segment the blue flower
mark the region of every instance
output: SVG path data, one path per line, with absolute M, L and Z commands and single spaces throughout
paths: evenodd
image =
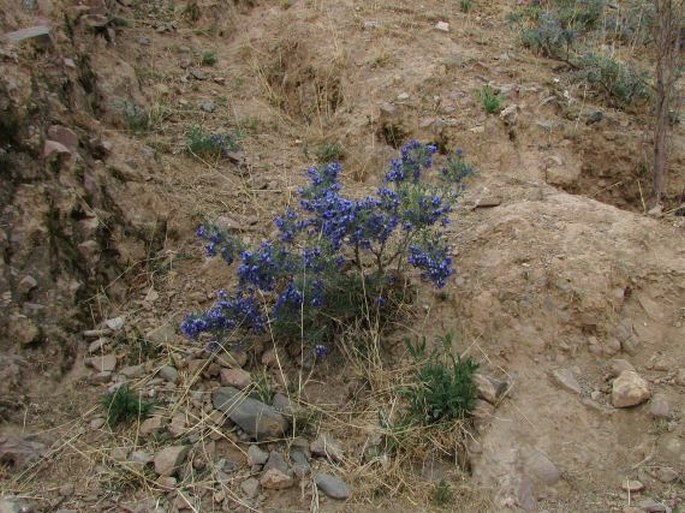
M 328 349 L 325 345 L 317 344 L 314 348 L 314 353 L 317 358 L 321 358 L 325 357 L 328 353 Z
M 408 262 L 413 266 L 422 270 L 421 277 L 431 282 L 438 288 L 443 288 L 447 280 L 454 272 L 451 267 L 452 259 L 447 253 L 447 248 L 443 241 L 436 238 L 427 238 L 420 243 L 409 245 Z

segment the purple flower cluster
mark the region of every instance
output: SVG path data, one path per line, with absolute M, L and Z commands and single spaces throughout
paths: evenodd
M 242 251 L 242 242 L 235 236 L 219 229 L 215 226 L 202 224 L 195 233 L 197 237 L 205 241 L 204 248 L 207 255 L 213 257 L 217 256 L 217 252 L 229 266 L 234 260 L 236 255 Z
M 298 191 L 299 199 L 298 209 L 289 209 L 274 219 L 280 242 L 263 242 L 255 249 L 245 250 L 237 239 L 210 226 L 201 226 L 196 235 L 205 241 L 206 252 L 212 256 L 220 254 L 229 264 L 239 257 L 239 264 L 236 269 L 239 284 L 233 298 L 222 292 L 213 307 L 201 314 L 188 316 L 181 325 L 182 332 L 192 339 L 204 332 L 218 333 L 239 328 L 261 332 L 266 326 L 266 311 L 272 328 L 296 328 L 296 337 L 310 329 L 312 345 L 327 331 L 324 325 L 339 322 L 338 312 L 332 309 L 337 302 L 352 308 L 366 302 L 350 295 L 349 284 L 355 283 L 353 274 L 361 270 L 364 276 L 379 279 L 377 286 L 370 282 L 361 287 L 370 303 L 380 308 L 395 301 L 388 293 L 393 274 L 387 273 L 392 266 L 401 276 L 405 261 L 421 270 L 421 277 L 441 289 L 453 271 L 440 228 L 448 223 L 452 205 L 457 195 L 451 184 L 461 182 L 471 169 L 459 151 L 449 157 L 440 175 L 449 182 L 448 187 L 432 185 L 422 180 L 422 174 L 433 166 L 434 146 L 412 141 L 402 148 L 399 159 L 392 161 L 383 185 L 372 195 L 357 199 L 344 196 L 338 181 L 342 166 L 336 162 L 306 170 L 307 184 Z M 324 346 L 316 345 L 316 356 L 324 356 Z
M 180 325 L 181 332 L 190 339 L 196 339 L 198 335 L 204 332 L 220 333 L 239 328 L 259 332 L 263 331 L 266 325 L 259 303 L 253 293 L 239 291 L 235 297 L 231 297 L 223 290 L 217 294 L 217 301 L 209 310 L 199 315 L 188 315 Z
M 400 159 L 391 161 L 390 168 L 385 177 L 385 183 L 393 182 L 398 183 L 402 183 L 408 180 L 412 182 L 418 182 L 423 171 L 429 169 L 432 165 L 432 159 L 437 150 L 436 145 L 424 145 L 415 140 L 410 141 L 401 148 Z
M 426 280 L 431 282 L 438 288 L 443 288 L 447 280 L 454 272 L 451 266 L 452 261 L 448 253 L 447 246 L 442 240 L 437 237 L 425 239 L 409 246 L 408 251 L 408 260 L 411 265 L 422 270 L 421 277 Z

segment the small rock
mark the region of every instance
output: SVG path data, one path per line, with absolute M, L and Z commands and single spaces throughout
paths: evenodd
M 207 100 L 200 103 L 200 109 L 208 113 L 212 113 L 216 110 L 216 106 L 215 102 L 211 100 Z
M 225 386 L 232 386 L 240 389 L 244 389 L 252 384 L 251 374 L 243 369 L 237 368 L 225 368 L 221 370 L 219 375 L 221 384 Z
M 271 468 L 275 468 L 283 473 L 288 473 L 288 466 L 283 457 L 278 451 L 270 451 L 268 459 L 264 465 L 264 469 L 265 471 Z
M 327 434 L 321 434 L 311 443 L 310 448 L 311 454 L 318 457 L 325 457 L 334 462 L 338 462 L 342 461 L 344 454 L 337 442 Z
M 627 480 L 622 483 L 621 487 L 624 491 L 632 493 L 637 493 L 645 489 L 645 485 L 641 482 L 637 480 Z
M 273 398 L 273 407 L 278 411 L 287 415 L 291 415 L 294 413 L 295 409 L 290 399 L 285 395 L 280 393 L 276 393 Z
M 105 419 L 101 417 L 96 417 L 90 421 L 90 428 L 94 430 L 97 430 L 103 427 L 105 423 Z
M 206 72 L 202 70 L 195 68 L 191 68 L 189 71 L 190 76 L 197 80 L 203 81 L 208 79 L 210 75 Z
M 0 462 L 14 469 L 19 469 L 39 458 L 45 452 L 46 448 L 44 444 L 15 436 L 11 435 L 4 436 L 0 435 Z
M 130 379 L 134 379 L 139 378 L 145 373 L 145 369 L 144 365 L 140 364 L 141 365 L 130 366 L 124 367 L 126 368 L 121 369 L 120 373 Z
M 493 208 L 501 205 L 502 201 L 500 197 L 494 196 L 487 196 L 489 197 L 480 198 L 476 203 L 474 207 L 476 209 L 480 209 Z
M 173 437 L 177 438 L 185 434 L 186 430 L 186 421 L 184 413 L 176 413 L 172 418 L 168 427 L 169 432 Z
M 248 466 L 260 465 L 264 465 L 269 458 L 269 453 L 263 450 L 256 445 L 252 445 L 248 448 L 247 455 Z
M 166 323 L 146 333 L 145 338 L 150 341 L 156 344 L 163 345 L 173 340 L 176 336 L 176 332 L 174 326 L 168 323 Z
M 123 328 L 125 322 L 123 317 L 119 316 L 121 317 L 118 317 L 106 320 L 105 323 L 106 326 L 113 331 L 117 331 Z
M 561 473 L 552 461 L 545 455 L 537 451 L 532 451 L 527 460 L 526 466 L 532 474 L 545 484 L 550 486 L 556 484 L 561 478 Z
M 153 416 L 148 418 L 141 423 L 139 428 L 140 434 L 144 436 L 148 436 L 158 432 L 162 429 L 163 425 L 162 418 L 158 416 Z
M 554 370 L 552 374 L 556 382 L 564 388 L 569 391 L 578 394 L 582 393 L 582 389 L 575 376 L 571 370 L 566 368 Z
M 338 500 L 344 500 L 349 498 L 352 493 L 351 487 L 341 479 L 331 474 L 325 473 L 320 473 L 315 476 L 314 481 L 318 489 L 319 489 L 330 498 Z
M 91 354 L 103 351 L 109 343 L 108 339 L 102 337 L 95 340 L 89 344 L 88 351 Z
M 646 513 L 671 513 L 671 508 L 667 506 L 652 499 L 645 499 L 637 502 L 636 506 L 642 511 Z
M 666 397 L 662 394 L 655 394 L 652 398 L 650 402 L 650 415 L 657 419 L 666 419 L 670 418 L 671 414 L 670 406 Z
M 617 359 L 619 358 L 611 360 L 609 369 L 611 377 L 617 377 L 624 371 L 631 371 L 635 372 L 635 368 L 628 361 L 624 359 Z
M 450 28 L 449 23 L 442 21 L 438 21 L 440 22 L 437 22 L 435 26 L 434 26 L 436 30 L 444 32 L 449 32 Z
M 685 368 L 679 368 L 675 377 L 675 383 L 680 386 L 685 386 Z
M 293 463 L 292 467 L 293 471 L 298 478 L 302 479 L 311 472 L 311 467 L 307 457 L 303 451 L 299 449 L 293 449 L 290 454 L 291 459 Z
M 0 513 L 30 513 L 33 511 L 27 503 L 20 499 L 13 496 L 7 496 L 3 497 L 0 497 Z
M 79 141 L 79 137 L 74 131 L 66 127 L 59 125 L 52 125 L 47 132 L 48 139 L 58 142 L 73 152 L 78 151 Z
M 405 101 L 409 99 L 410 97 L 409 93 L 403 92 L 397 96 L 397 100 L 400 101 Z
M 245 496 L 250 499 L 257 497 L 259 490 L 259 482 L 256 478 L 250 477 L 242 482 L 240 486 Z
M 177 479 L 172 476 L 161 476 L 156 480 L 156 484 L 161 488 L 165 490 L 175 490 L 177 483 Z
M 17 291 L 21 294 L 25 295 L 32 291 L 38 285 L 36 279 L 29 275 L 25 275 L 19 282 L 17 286 Z
M 132 452 L 128 459 L 131 462 L 137 464 L 141 466 L 145 466 L 153 462 L 154 458 L 151 454 L 141 450 L 137 450 Z
M 613 382 L 612 389 L 612 403 L 615 408 L 625 408 L 638 405 L 646 401 L 650 398 L 650 393 L 647 382 L 635 372 L 627 370 L 622 372 Z
M 234 387 L 221 387 L 213 393 L 213 403 L 215 408 L 226 413 L 231 420 L 239 426 L 249 435 L 257 439 L 268 438 L 276 438 L 283 435 L 288 426 L 288 421 L 271 407 L 255 399 L 247 397 Z
M 52 44 L 51 28 L 46 25 L 39 25 L 17 31 L 6 33 L 3 38 L 12 43 L 19 43 L 30 40 L 31 41 L 40 47 L 46 48 Z
M 265 489 L 278 490 L 286 489 L 291 487 L 294 485 L 294 481 L 293 477 L 275 468 L 270 468 L 264 472 L 264 473 L 259 480 L 259 484 Z
M 478 397 L 494 405 L 499 399 L 502 394 L 506 391 L 507 385 L 505 382 L 477 373 L 473 377 L 473 381 L 476 387 Z
M 98 356 L 87 359 L 86 362 L 97 372 L 113 372 L 116 368 L 117 362 L 117 358 L 115 354 L 111 353 L 100 356 Z
M 183 445 L 164 448 L 155 455 L 154 460 L 155 472 L 161 476 L 170 476 L 176 472 L 178 468 L 184 461 L 191 447 Z
M 178 382 L 179 375 L 177 370 L 173 366 L 165 365 L 160 369 L 158 373 L 160 377 L 169 382 L 175 384 Z
M 660 482 L 667 483 L 671 483 L 676 481 L 679 477 L 678 473 L 674 469 L 667 467 L 659 467 L 655 472 L 655 476 Z

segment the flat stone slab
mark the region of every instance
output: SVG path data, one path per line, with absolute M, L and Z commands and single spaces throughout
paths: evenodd
M 248 397 L 242 392 L 233 387 L 222 387 L 213 392 L 213 404 L 215 408 L 227 414 L 229 418 L 249 435 L 257 440 L 282 437 L 288 427 L 288 421 L 272 407 L 255 399 Z

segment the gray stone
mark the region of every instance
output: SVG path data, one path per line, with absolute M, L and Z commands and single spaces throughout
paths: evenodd
M 45 452 L 46 448 L 42 443 L 11 435 L 0 436 L 0 462 L 8 464 L 11 468 L 20 469 L 40 457 Z
M 290 454 L 291 459 L 293 463 L 292 465 L 292 469 L 295 474 L 298 478 L 302 479 L 311 472 L 311 467 L 309 463 L 308 459 L 305 453 L 300 449 L 293 449 Z
M 169 323 L 166 323 L 158 327 L 147 332 L 145 336 L 147 340 L 160 345 L 164 345 L 174 339 L 176 335 L 175 327 Z
M 74 131 L 66 127 L 59 125 L 52 125 L 47 132 L 48 139 L 58 142 L 73 152 L 77 151 L 79 143 L 79 137 Z
M 275 393 L 273 400 L 273 405 L 276 410 L 287 415 L 291 415 L 294 413 L 295 409 L 290 399 L 286 395 L 279 393 Z
M 210 75 L 206 72 L 202 70 L 195 68 L 193 68 L 189 70 L 190 77 L 191 76 L 197 80 L 203 81 L 208 79 Z
M 160 377 L 169 382 L 176 384 L 178 381 L 179 376 L 178 371 L 174 367 L 169 365 L 165 365 L 160 369 L 158 373 Z
M 327 434 L 321 434 L 311 443 L 310 448 L 312 455 L 319 457 L 325 457 L 334 462 L 338 462 L 342 461 L 344 454 L 338 443 L 331 437 Z
M 633 371 L 625 370 L 613 381 L 612 390 L 612 403 L 615 408 L 624 408 L 638 405 L 648 400 L 651 395 L 646 381 Z
M 113 331 L 117 331 L 123 328 L 125 322 L 124 317 L 120 316 L 119 317 L 108 319 L 105 322 L 106 327 L 112 330 Z
M 650 415 L 657 419 L 666 419 L 670 418 L 671 414 L 671 409 L 667 399 L 664 394 L 655 394 L 652 398 L 650 402 Z
M 646 499 L 639 501 L 636 505 L 638 508 L 646 513 L 671 513 L 671 508 L 663 504 L 652 499 Z
M 533 512 L 537 511 L 537 504 L 533 492 L 533 484 L 531 479 L 526 476 L 522 476 L 518 484 L 517 499 L 518 505 L 524 510 L 528 512 Z
M 537 451 L 531 451 L 526 462 L 526 467 L 531 475 L 537 478 L 545 484 L 550 486 L 555 484 L 561 479 L 561 473 L 552 461 L 545 455 Z
M 207 100 L 200 103 L 200 109 L 208 113 L 213 113 L 216 109 L 216 105 L 214 101 L 210 100 Z
M 613 359 L 610 363 L 610 373 L 611 377 L 618 377 L 622 372 L 627 370 L 635 372 L 635 368 L 628 361 L 624 359 L 616 358 L 618 359 Z
M 315 476 L 314 480 L 317 487 L 320 490 L 330 498 L 338 500 L 344 500 L 349 498 L 352 494 L 352 490 L 350 486 L 341 479 L 331 474 L 325 473 L 320 473 Z
M 109 343 L 108 339 L 102 337 L 95 340 L 89 344 L 88 351 L 91 354 L 103 351 Z
M 251 373 L 239 368 L 225 368 L 220 371 L 219 377 L 222 385 L 235 387 L 239 389 L 244 389 L 252 384 Z
M 152 416 L 143 421 L 140 426 L 140 433 L 144 436 L 148 436 L 158 432 L 161 430 L 163 425 L 162 418 L 158 416 Z
M 19 282 L 17 286 L 17 291 L 20 293 L 25 295 L 31 292 L 35 288 L 37 287 L 37 283 L 36 279 L 29 275 L 25 275 Z
M 268 459 L 264 465 L 264 469 L 265 471 L 271 468 L 275 468 L 283 473 L 287 473 L 289 469 L 287 464 L 283 456 L 277 451 L 270 451 Z
M 269 457 L 269 453 L 263 450 L 256 445 L 252 445 L 248 448 L 247 455 L 248 466 L 260 465 L 264 465 L 268 461 Z
M 12 496 L 8 496 L 0 498 L 0 513 L 29 513 L 34 510 L 32 510 L 25 501 L 16 497 Z
M 680 475 L 673 469 L 669 467 L 659 467 L 655 472 L 655 476 L 660 482 L 667 483 L 671 483 L 677 481 Z
M 258 479 L 251 477 L 242 482 L 240 486 L 245 496 L 250 499 L 257 497 L 259 490 L 260 485 Z
M 556 382 L 564 388 L 569 391 L 577 394 L 581 393 L 582 389 L 575 376 L 571 370 L 566 368 L 554 370 L 552 374 Z
M 145 369 L 144 365 L 140 364 L 141 365 L 130 366 L 124 367 L 126 368 L 121 369 L 120 373 L 130 379 L 134 379 L 139 378 L 145 373 Z
M 184 462 L 190 449 L 190 446 L 180 445 L 164 448 L 155 455 L 154 462 L 155 472 L 161 476 L 172 476 L 177 471 L 179 466 Z
M 86 360 L 86 361 L 95 371 L 100 373 L 105 372 L 112 372 L 115 370 L 117 363 L 117 358 L 115 354 L 111 353 L 100 356 L 93 357 Z
M 51 28 L 45 25 L 39 25 L 28 28 L 4 34 L 6 40 L 12 43 L 21 43 L 29 40 L 41 47 L 46 48 L 52 44 Z
M 288 426 L 287 420 L 273 408 L 255 399 L 247 397 L 237 389 L 232 387 L 221 387 L 213 393 L 213 404 L 215 408 L 227 414 L 229 418 L 249 435 L 257 439 L 276 438 L 283 436 Z
M 277 490 L 281 490 L 289 488 L 293 486 L 295 482 L 292 475 L 285 473 L 276 468 L 268 468 L 262 475 L 259 480 L 261 487 L 265 489 Z

